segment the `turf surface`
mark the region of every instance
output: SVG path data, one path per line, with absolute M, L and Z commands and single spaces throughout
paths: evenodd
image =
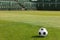
M 57 12 L 53 11 L 0 11 L 0 40 L 60 40 L 60 13 L 58 10 Z M 38 31 L 41 26 L 46 27 L 49 33 L 48 36 L 43 38 L 38 36 Z

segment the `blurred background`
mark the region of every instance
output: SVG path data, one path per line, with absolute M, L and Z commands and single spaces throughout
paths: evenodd
M 0 10 L 60 10 L 60 0 L 0 0 Z

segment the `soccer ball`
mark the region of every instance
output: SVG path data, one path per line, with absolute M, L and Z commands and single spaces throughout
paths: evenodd
M 48 33 L 47 29 L 42 27 L 43 28 L 40 28 L 38 33 L 40 34 L 38 35 L 44 37 L 48 35 Z

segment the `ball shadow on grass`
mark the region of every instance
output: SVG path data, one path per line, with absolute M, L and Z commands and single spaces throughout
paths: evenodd
M 32 36 L 32 38 L 44 38 L 44 36 Z

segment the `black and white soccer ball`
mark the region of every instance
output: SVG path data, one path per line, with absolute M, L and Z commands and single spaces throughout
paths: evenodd
M 48 33 L 47 29 L 42 27 L 43 28 L 40 28 L 38 33 L 40 34 L 38 35 L 44 37 L 48 35 Z

